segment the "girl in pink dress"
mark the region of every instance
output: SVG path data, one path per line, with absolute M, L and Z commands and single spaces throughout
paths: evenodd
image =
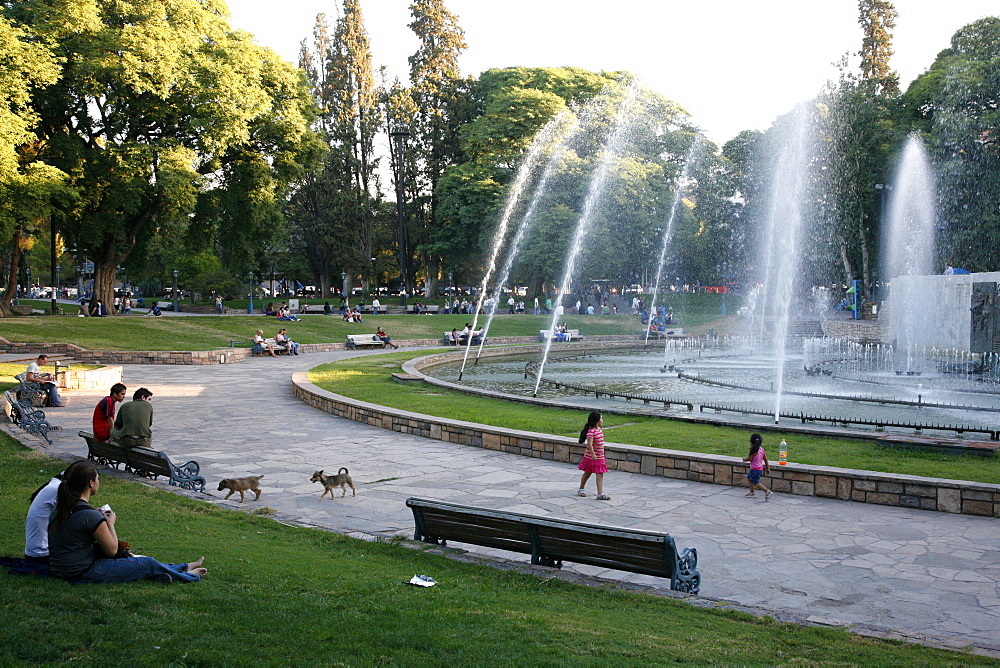
M 750 491 L 745 495 L 750 498 L 755 498 L 755 490 L 758 489 L 764 491 L 764 500 L 768 502 L 773 492 L 760 483 L 761 476 L 764 474 L 770 474 L 770 469 L 766 454 L 762 445 L 762 438 L 759 434 L 755 433 L 750 436 L 751 446 L 747 457 L 743 457 L 743 461 L 749 463 L 749 470 L 747 476 L 747 480 Z
M 586 448 L 584 456 L 578 467 L 583 472 L 578 493 L 579 497 L 586 497 L 585 485 L 591 474 L 595 475 L 598 494 L 596 500 L 607 500 L 611 498 L 603 492 L 603 475 L 608 469 L 606 463 L 604 449 L 604 438 L 602 429 L 603 421 L 601 413 L 597 411 L 592 411 L 589 416 L 586 425 L 581 432 L 578 443 L 586 443 Z

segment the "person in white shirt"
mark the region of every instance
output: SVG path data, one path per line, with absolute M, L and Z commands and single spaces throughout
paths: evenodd
M 539 313 L 540 315 L 540 303 L 538 298 L 537 295 L 534 299 L 534 314 L 538 315 Z
M 372 311 L 373 315 L 379 315 L 381 304 L 377 297 L 374 297 L 372 303 Z
M 57 475 L 46 484 L 35 491 L 30 500 L 30 504 L 25 522 L 25 560 L 29 562 L 48 564 L 49 559 L 48 540 L 48 526 L 57 501 L 58 488 L 65 476 L 76 466 L 86 460 L 79 460 L 69 465 L 64 472 Z
M 58 386 L 52 374 L 42 372 L 40 366 L 45 364 L 48 359 L 47 355 L 41 354 L 27 368 L 25 377 L 28 382 L 33 382 L 38 383 L 48 392 L 49 407 L 63 407 L 64 405 L 58 392 Z

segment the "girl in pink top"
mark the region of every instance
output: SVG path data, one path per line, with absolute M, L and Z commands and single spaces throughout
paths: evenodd
M 750 465 L 747 477 L 748 484 L 750 491 L 745 495 L 750 498 L 755 498 L 755 490 L 758 489 L 764 491 L 764 500 L 768 501 L 773 492 L 768 489 L 759 482 L 762 474 L 770 474 L 770 469 L 769 464 L 764 450 L 762 444 L 762 438 L 759 434 L 755 433 L 750 436 L 751 446 L 747 457 L 742 458 L 744 462 L 749 462 Z
M 578 496 L 586 497 L 585 485 L 591 474 L 595 474 L 598 494 L 596 500 L 607 500 L 611 498 L 603 492 L 603 474 L 607 472 L 604 450 L 604 438 L 602 429 L 603 421 L 601 413 L 593 410 L 588 417 L 587 423 L 580 433 L 579 443 L 587 442 L 584 456 L 578 467 L 583 473 L 581 479 Z

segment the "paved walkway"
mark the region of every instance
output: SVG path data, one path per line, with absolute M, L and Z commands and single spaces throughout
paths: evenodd
M 1000 650 L 1000 524 L 994 519 L 777 494 L 768 503 L 743 497 L 746 490 L 611 471 L 605 478 L 610 503 L 575 497 L 579 473 L 572 465 L 532 459 L 390 432 L 328 415 L 293 399 L 289 378 L 295 368 L 358 354 L 338 352 L 290 358 L 254 358 L 243 364 L 211 366 L 125 366 L 125 378 L 130 394 L 142 384 L 154 391 L 154 446 L 167 450 L 175 462 L 197 459 L 209 481 L 210 499 L 222 504 L 216 485 L 220 478 L 264 473 L 260 504 L 274 507 L 283 519 L 350 532 L 412 535 L 412 516 L 402 501 L 414 495 L 609 524 L 669 531 L 681 547 L 697 547 L 703 579 L 702 594 L 828 623 L 844 623 L 954 639 Z M 53 451 L 85 455 L 85 443 L 75 433 L 88 427 L 98 395 L 73 392 L 67 409 L 51 409 L 50 418 L 64 430 L 53 433 Z M 318 500 L 322 489 L 308 480 L 315 469 L 335 470 L 347 466 L 358 488 L 357 497 Z M 582 573 L 649 583 L 656 579 L 579 566 Z

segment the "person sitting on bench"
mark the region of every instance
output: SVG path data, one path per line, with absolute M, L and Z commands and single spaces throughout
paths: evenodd
M 37 359 L 28 366 L 25 375 L 26 381 L 40 384 L 47 393 L 47 398 L 48 406 L 53 407 L 63 407 L 64 405 L 58 392 L 58 385 L 55 378 L 52 374 L 41 372 L 40 366 L 45 364 L 49 358 L 46 354 L 40 354 Z
M 146 388 L 141 387 L 133 395 L 133 400 L 122 404 L 118 412 L 115 422 L 115 428 L 111 430 L 111 438 L 123 447 L 129 449 L 140 446 L 150 448 L 151 444 L 151 429 L 153 414 L 153 408 L 151 404 L 152 392 Z

